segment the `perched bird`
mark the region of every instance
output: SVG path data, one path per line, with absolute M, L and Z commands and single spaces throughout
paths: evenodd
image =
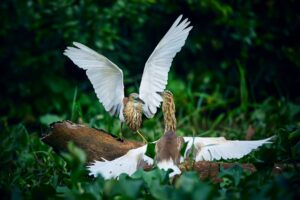
M 177 166 L 180 162 L 180 156 L 181 158 L 180 152 L 181 148 L 184 143 L 184 138 L 176 136 L 176 126 L 175 105 L 173 95 L 170 91 L 166 90 L 160 94 L 163 99 L 162 109 L 163 111 L 165 131 L 163 136 L 156 142 L 155 148 L 157 165 L 158 167 L 163 169 L 167 169 L 172 168 L 175 174 L 180 174 L 180 170 Z
M 75 42 L 73 43 L 75 47 L 68 47 L 63 53 L 68 57 L 79 67 L 86 70 L 86 73 L 92 84 L 99 100 L 103 105 L 106 111 L 110 113 L 113 116 L 118 116 L 121 121 L 126 123 L 131 130 L 138 132 L 145 141 L 145 139 L 138 131 L 141 126 L 143 112 L 147 118 L 152 118 L 156 112 L 162 100 L 161 96 L 157 92 L 163 92 L 167 83 L 169 71 L 174 57 L 181 49 L 185 42 L 192 27 L 187 19 L 182 20 L 182 14 L 175 21 L 171 27 L 158 44 L 148 59 L 145 65 L 144 70 L 139 89 L 139 94 L 135 93 L 130 94 L 127 99 L 124 95 L 123 73 L 122 70 L 107 58 L 82 44 Z

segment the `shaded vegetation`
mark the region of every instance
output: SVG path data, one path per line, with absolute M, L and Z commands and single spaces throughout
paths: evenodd
M 0 33 L 0 57 L 2 68 L 0 83 L 3 89 L 0 95 L 0 146 L 2 150 L 0 154 L 0 196 L 6 198 L 24 197 L 29 199 L 42 197 L 99 199 L 106 198 L 116 198 L 133 199 L 140 198 L 174 199 L 191 198 L 197 199 L 218 198 L 222 199 L 285 198 L 295 198 L 299 195 L 300 123 L 300 96 L 298 87 L 300 83 L 300 48 L 299 44 L 300 18 L 296 1 L 222 1 L 218 0 L 186 1 L 158 1 L 154 0 L 130 1 L 119 0 L 113 1 L 75 1 L 71 0 L 53 1 L 11 0 L 1 2 L 0 7 L 1 24 Z M 63 50 L 75 40 L 91 47 L 109 58 L 121 67 L 125 76 L 126 94 L 137 90 L 145 62 L 158 42 L 179 14 L 189 18 L 194 27 L 183 49 L 176 57 L 171 68 L 168 87 L 174 94 L 176 103 L 179 135 L 216 136 L 224 136 L 229 139 L 259 139 L 277 135 L 276 142 L 259 150 L 240 160 L 240 162 L 252 162 L 259 171 L 250 175 L 237 166 L 221 173 L 222 183 L 213 183 L 209 180 L 200 181 L 194 172 L 185 173 L 172 185 L 167 178 L 167 173 L 156 169 L 149 172 L 138 171 L 131 177 L 124 175 L 118 180 L 105 181 L 100 177 L 96 179 L 89 178 L 85 169 L 85 154 L 70 143 L 68 153 L 59 156 L 39 139 L 51 122 L 66 119 L 81 122 L 117 134 L 119 130 L 119 120 L 110 117 L 99 102 L 83 70 L 78 68 L 62 54 Z M 152 119 L 144 121 L 142 131 L 149 140 L 159 139 L 163 129 L 161 111 Z M 274 163 L 284 163 L 290 166 L 280 174 L 270 173 Z M 125 128 L 125 136 L 135 139 L 140 138 Z

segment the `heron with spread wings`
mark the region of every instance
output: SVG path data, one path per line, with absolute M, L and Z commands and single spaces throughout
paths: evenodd
M 139 94 L 135 93 L 131 93 L 127 99 L 124 94 L 123 73 L 120 68 L 107 58 L 84 45 L 77 42 L 73 43 L 75 47 L 68 47 L 63 53 L 68 57 L 79 67 L 86 70 L 87 75 L 92 84 L 99 101 L 103 104 L 105 110 L 113 116 L 118 116 L 122 123 L 125 122 L 130 129 L 136 132 L 146 141 L 145 139 L 139 131 L 142 121 L 142 113 L 144 113 L 147 118 L 152 118 L 160 105 L 162 98 L 158 93 L 163 92 L 166 86 L 168 78 L 168 74 L 174 57 L 181 49 L 185 42 L 192 27 L 187 19 L 182 20 L 182 14 L 175 21 L 171 27 L 158 44 L 148 59 L 145 65 L 144 70 L 139 89 Z

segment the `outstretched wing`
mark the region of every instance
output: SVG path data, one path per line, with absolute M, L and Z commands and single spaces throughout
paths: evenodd
M 157 110 L 157 107 L 159 107 L 162 100 L 161 96 L 156 93 L 161 92 L 165 89 L 167 82 L 168 78 L 168 74 L 174 57 L 180 51 L 186 40 L 189 32 L 192 28 L 191 26 L 188 26 L 190 22 L 186 19 L 181 22 L 182 16 L 181 14 L 173 24 L 166 34 L 161 40 L 152 53 L 148 59 L 145 65 L 143 74 L 139 90 L 139 96 L 145 103 L 143 110 L 145 115 L 149 118 L 153 117 Z
M 239 159 L 248 154 L 259 147 L 265 144 L 272 143 L 270 141 L 273 137 L 261 140 L 251 141 L 228 140 L 222 137 L 216 138 L 186 137 L 184 137 L 185 142 L 188 142 L 186 153 L 190 150 L 194 143 L 196 154 L 195 161 L 199 161 L 204 160 L 208 161 L 224 159 Z
M 79 67 L 86 70 L 86 73 L 93 86 L 94 89 L 99 100 L 103 105 L 106 111 L 107 111 L 112 115 L 119 115 L 120 111 L 122 107 L 122 103 L 124 96 L 123 74 L 122 70 L 113 63 L 108 59 L 82 44 L 74 42 L 74 47 L 69 47 L 64 51 L 64 55 L 68 57 Z
M 106 179 L 115 178 L 119 178 L 120 174 L 125 173 L 129 175 L 131 175 L 136 171 L 138 170 L 139 166 L 139 162 L 143 161 L 144 163 L 148 165 L 152 165 L 153 163 L 153 159 L 145 155 L 147 149 L 147 145 L 144 145 L 144 146 L 134 149 L 129 150 L 126 154 L 120 157 L 110 161 L 106 160 L 103 158 L 104 161 L 95 161 L 92 165 L 88 166 L 89 174 L 95 177 L 99 174 L 100 174 Z

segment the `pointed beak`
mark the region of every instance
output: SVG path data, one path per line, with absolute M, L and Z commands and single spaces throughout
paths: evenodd
M 158 94 L 162 97 L 163 97 L 163 93 L 165 92 L 155 92 Z
M 138 98 L 136 99 L 141 102 L 142 104 L 146 104 L 145 103 L 142 99 Z

